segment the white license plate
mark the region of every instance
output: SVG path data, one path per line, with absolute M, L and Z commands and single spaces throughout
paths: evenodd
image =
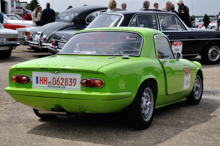
M 67 73 L 58 73 L 58 74 L 43 72 L 32 72 L 32 88 L 48 89 L 65 90 L 73 90 L 80 91 L 81 89 L 81 83 L 80 85 L 81 78 L 81 74 Z
M 24 32 L 19 32 L 19 36 L 17 37 L 21 38 L 24 38 Z
M 61 49 L 64 47 L 65 43 L 62 43 L 58 42 L 58 48 L 62 48 Z

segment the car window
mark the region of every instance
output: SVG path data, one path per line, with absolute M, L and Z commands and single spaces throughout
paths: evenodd
M 181 31 L 185 30 L 185 29 L 179 20 L 175 19 L 177 20 L 177 26 L 179 31 Z
M 118 15 L 111 14 L 107 14 L 105 15 L 100 15 L 96 17 L 96 20 L 91 22 L 87 27 L 87 28 L 91 28 L 104 27 L 117 27 L 119 23 L 122 18 L 122 16 Z
M 64 13 L 66 12 L 58 14 L 58 17 L 57 15 L 56 20 L 64 20 L 71 21 L 73 19 L 74 15 L 73 13 Z
M 134 27 L 139 27 L 150 28 L 158 30 L 158 27 L 156 19 L 156 15 L 138 15 L 137 17 L 136 15 L 132 21 L 129 26 Z
M 177 31 L 178 29 L 176 22 L 176 20 L 174 16 L 172 15 L 159 15 L 159 19 L 161 24 L 162 31 Z
M 80 33 L 73 36 L 67 43 L 61 51 L 60 54 L 69 54 L 90 55 L 122 55 L 139 56 L 141 51 L 142 45 L 142 38 L 139 34 L 130 32 L 116 32 L 110 31 L 112 32 L 105 31 L 102 31 L 98 32 L 92 32 Z
M 172 51 L 170 47 L 169 40 L 163 36 L 159 35 L 158 35 L 156 36 L 155 37 L 155 42 L 156 46 L 157 58 L 160 59 L 174 59 L 174 57 Z
M 100 11 L 96 11 L 91 13 L 86 17 L 85 21 L 88 25 L 89 24 L 101 13 L 107 11 L 105 10 L 98 10 Z

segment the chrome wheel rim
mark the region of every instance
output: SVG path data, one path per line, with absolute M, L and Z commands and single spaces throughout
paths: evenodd
M 219 59 L 220 55 L 220 51 L 219 47 L 215 46 L 213 46 L 209 49 L 208 54 L 208 56 L 211 61 L 217 61 Z
M 201 97 L 203 85 L 202 86 L 202 81 L 199 75 L 197 75 L 195 80 L 193 88 L 195 100 L 196 98 L 197 100 Z
M 145 121 L 149 121 L 151 118 L 153 113 L 154 107 L 154 98 L 153 93 L 151 88 L 147 87 L 147 89 L 146 87 L 142 95 L 141 102 L 141 112 L 142 116 Z

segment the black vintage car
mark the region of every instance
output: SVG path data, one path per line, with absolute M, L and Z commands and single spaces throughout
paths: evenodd
M 52 23 L 50 23 L 41 27 L 34 32 L 32 36 L 28 42 L 30 47 L 37 50 L 40 49 L 48 49 L 49 45 L 50 45 L 52 36 L 53 36 L 56 31 L 65 30 L 73 30 L 77 31 L 85 28 L 90 22 L 94 20 L 97 15 L 101 12 L 105 12 L 107 9 L 107 7 L 93 6 L 86 6 L 82 7 L 81 7 L 69 9 L 62 12 L 56 17 L 56 21 Z
M 182 53 L 185 58 L 193 58 L 201 54 L 202 61 L 207 64 L 215 64 L 219 62 L 220 58 L 220 32 L 211 30 L 191 28 L 188 28 L 176 14 L 171 12 L 161 11 L 150 10 L 148 11 L 140 11 L 134 12 L 122 11 L 107 13 L 102 13 L 92 22 L 86 28 L 109 27 L 118 27 L 122 26 L 139 27 L 143 27 L 155 29 L 161 31 L 168 36 L 172 44 L 173 42 L 180 41 L 183 43 L 183 48 Z M 57 32 L 57 36 L 56 41 L 58 37 L 65 36 L 65 33 Z M 70 37 L 71 35 L 66 35 L 65 40 L 68 40 L 68 36 Z M 59 46 L 54 46 L 55 50 L 59 49 Z M 67 32 L 70 33 L 72 32 Z

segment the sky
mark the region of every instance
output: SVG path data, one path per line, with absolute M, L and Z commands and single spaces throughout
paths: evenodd
M 219 14 L 220 10 L 220 0 L 183 0 L 185 5 L 190 9 L 190 15 L 204 15 L 205 13 L 209 15 L 215 15 Z M 52 8 L 57 12 L 61 12 L 65 10 L 70 5 L 72 5 L 74 7 L 72 8 L 82 6 L 85 4 L 92 6 L 96 5 L 99 6 L 105 6 L 107 7 L 110 0 L 38 0 L 38 1 L 43 9 L 46 7 L 46 3 L 48 2 L 51 4 L 51 8 Z M 118 9 L 119 8 L 121 8 L 121 3 L 123 2 L 127 3 L 127 10 L 130 11 L 136 11 L 142 8 L 144 0 L 116 0 Z M 154 9 L 153 5 L 156 1 L 159 5 L 159 9 L 163 8 L 165 5 L 167 1 L 168 0 L 150 0 L 150 8 Z M 175 10 L 178 10 L 178 7 L 176 3 L 176 0 L 171 0 L 171 2 L 173 2 L 175 6 Z M 27 0 L 27 2 L 30 2 L 32 0 Z

